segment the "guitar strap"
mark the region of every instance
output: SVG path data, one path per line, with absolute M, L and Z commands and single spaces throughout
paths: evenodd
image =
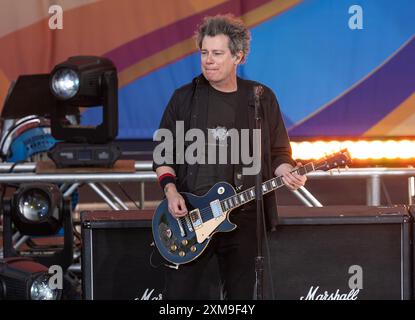
M 233 166 L 234 170 L 234 185 L 238 192 L 239 191 L 243 190 L 244 186 L 249 187 L 254 183 L 254 180 L 247 176 L 243 176 L 243 165 L 241 157 L 242 152 L 242 148 L 246 148 L 249 147 L 249 155 L 253 155 L 253 143 L 252 139 L 253 137 L 252 133 L 254 128 L 255 121 L 254 120 L 254 108 L 253 87 L 252 83 L 248 83 L 244 81 L 238 81 L 238 111 L 235 115 L 235 128 L 239 131 L 241 139 L 241 129 L 249 129 L 249 146 L 243 144 L 240 138 L 239 153 L 239 162 Z

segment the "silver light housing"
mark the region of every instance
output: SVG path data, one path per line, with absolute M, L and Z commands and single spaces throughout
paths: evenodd
M 40 190 L 32 189 L 24 193 L 19 200 L 19 205 L 18 203 L 20 213 L 28 220 L 35 222 L 43 221 L 48 215 L 50 208 L 50 204 L 47 195 Z
M 58 69 L 53 75 L 51 82 L 53 94 L 58 98 L 63 99 L 70 99 L 76 95 L 79 90 L 80 86 L 80 80 L 78 74 L 74 70 L 67 68 Z
M 44 274 L 42 274 L 36 278 L 33 282 L 30 289 L 30 299 L 33 300 L 58 300 L 60 296 L 60 290 L 56 288 L 51 288 L 50 283 L 50 275 Z

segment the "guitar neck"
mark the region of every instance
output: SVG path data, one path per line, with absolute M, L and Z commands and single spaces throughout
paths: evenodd
M 228 198 L 221 201 L 222 206 L 225 211 L 239 207 L 246 204 L 251 201 L 255 200 L 255 187 L 251 187 L 233 196 Z M 262 194 L 266 194 L 275 190 L 285 185 L 283 181 L 282 176 L 278 176 L 273 178 L 262 183 Z M 297 169 L 292 171 L 297 173 L 300 175 L 305 175 L 310 172 L 315 171 L 315 167 L 313 162 L 311 162 Z

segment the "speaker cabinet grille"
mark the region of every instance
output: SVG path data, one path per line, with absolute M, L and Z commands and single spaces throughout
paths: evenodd
M 152 267 L 153 262 L 155 266 L 161 263 L 155 248 L 151 246 L 152 238 L 150 216 L 145 212 L 132 213 L 128 212 L 102 213 L 85 213 L 82 218 L 83 250 L 83 299 L 121 299 L 126 300 L 143 299 L 147 300 L 154 299 L 160 299 L 164 283 L 164 275 L 161 268 Z
M 412 294 L 411 267 L 412 266 L 410 237 L 411 225 L 407 208 L 403 206 L 389 207 L 338 206 L 334 207 L 313 208 L 281 207 L 281 225 L 271 234 L 270 244 L 273 283 L 275 299 L 410 299 Z

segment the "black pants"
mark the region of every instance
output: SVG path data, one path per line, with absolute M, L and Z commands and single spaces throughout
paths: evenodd
M 202 254 L 195 261 L 182 265 L 177 269 L 166 268 L 166 284 L 163 299 L 169 300 L 174 299 L 181 299 L 188 300 L 195 299 L 220 298 L 218 297 L 208 297 L 211 290 L 213 275 L 209 274 L 210 269 L 206 268 L 215 255 L 219 266 L 220 281 L 222 292 L 222 298 L 229 300 L 242 299 L 247 299 L 252 300 L 255 286 L 255 257 L 257 253 L 256 228 L 256 212 L 244 210 L 235 210 L 230 213 L 230 220 L 238 226 L 236 229 L 230 232 L 214 234 L 208 246 Z

